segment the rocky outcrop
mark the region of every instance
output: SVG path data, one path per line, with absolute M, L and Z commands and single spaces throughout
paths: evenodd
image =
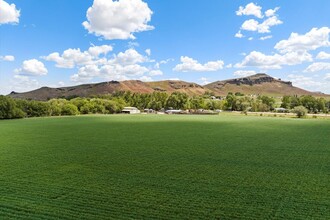
M 288 85 L 292 86 L 292 82 L 286 81 L 281 81 L 280 79 L 276 79 L 266 74 L 260 73 L 258 74 L 246 77 L 233 79 L 222 81 L 219 82 L 219 85 L 224 85 L 228 83 L 230 84 L 241 85 L 248 85 L 252 86 L 258 84 L 266 83 L 279 82 Z

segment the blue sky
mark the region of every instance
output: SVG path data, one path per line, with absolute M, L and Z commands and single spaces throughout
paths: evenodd
M 210 0 L 201 1 L 175 0 L 157 1 L 153 0 L 69 0 L 44 1 L 32 0 L 0 0 L 0 94 L 7 94 L 12 91 L 23 92 L 44 86 L 57 87 L 112 80 L 123 80 L 136 79 L 147 81 L 170 79 L 177 79 L 204 84 L 218 80 L 245 76 L 260 72 L 265 72 L 272 76 L 291 81 L 295 85 L 308 90 L 330 93 L 330 16 L 328 12 L 330 1 L 324 0 L 307 1 L 285 0 L 270 1 Z

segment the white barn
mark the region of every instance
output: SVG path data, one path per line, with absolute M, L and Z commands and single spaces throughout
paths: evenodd
M 127 114 L 139 114 L 140 113 L 140 109 L 139 111 L 136 107 L 124 107 L 124 110 L 123 108 L 122 113 Z

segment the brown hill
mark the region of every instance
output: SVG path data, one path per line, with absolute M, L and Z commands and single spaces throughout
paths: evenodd
M 287 81 L 283 81 L 280 79 L 276 79 L 266 74 L 260 73 L 251 76 L 221 81 L 217 81 L 206 85 L 204 87 L 212 91 L 218 95 L 225 95 L 229 92 L 239 92 L 248 95 L 262 95 L 275 96 L 292 95 L 296 95 L 300 96 L 302 95 L 325 96 L 329 96 L 321 93 L 312 92 L 293 86 L 291 82 Z
M 203 95 L 206 91 L 210 91 L 206 88 L 205 88 L 202 86 L 195 83 L 191 83 L 182 81 L 172 80 L 167 80 L 163 81 L 159 81 L 151 82 L 146 83 L 156 91 L 161 91 L 169 93 L 178 92 L 182 92 L 186 93 L 191 96 L 198 95 Z
M 330 96 L 324 94 L 311 92 L 292 86 L 292 83 L 276 79 L 266 74 L 257 74 L 252 76 L 215 82 L 204 86 L 201 86 L 195 83 L 180 81 L 169 80 L 153 82 L 144 82 L 137 80 L 131 80 L 119 82 L 115 81 L 105 82 L 93 84 L 87 84 L 69 87 L 55 88 L 44 87 L 29 92 L 21 93 L 12 92 L 9 96 L 15 98 L 38 100 L 44 101 L 54 98 L 83 97 L 89 97 L 95 95 L 100 95 L 111 94 L 117 91 L 129 91 L 135 93 L 151 93 L 155 91 L 168 92 L 166 93 L 183 92 L 191 96 L 198 95 L 202 95 L 206 92 L 212 92 L 216 95 L 220 96 L 224 96 L 231 92 L 235 93 L 240 92 L 247 95 L 268 95 L 272 96 L 295 95 Z

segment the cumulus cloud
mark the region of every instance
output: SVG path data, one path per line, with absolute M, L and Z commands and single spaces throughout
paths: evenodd
M 149 69 L 143 66 L 136 64 L 125 65 L 115 64 L 107 64 L 100 67 L 99 67 L 95 65 L 90 65 L 82 67 L 79 69 L 78 73 L 71 76 L 71 80 L 77 82 L 82 82 L 90 80 L 96 77 L 99 77 L 103 79 L 110 80 L 127 80 L 131 78 L 129 77 L 133 77 L 142 76 L 149 71 Z
M 234 76 L 240 77 L 244 77 L 257 74 L 255 71 L 243 70 L 239 70 L 234 72 Z
M 201 85 L 206 85 L 210 83 L 209 79 L 205 77 L 201 77 L 200 79 L 201 83 Z
M 303 35 L 299 35 L 298 33 L 291 33 L 289 39 L 280 41 L 275 45 L 275 49 L 279 50 L 282 53 L 290 52 L 295 51 L 295 52 L 300 51 L 304 51 L 315 50 L 321 47 L 326 47 L 330 46 L 329 38 L 330 28 L 326 27 L 321 27 L 323 28 L 313 28 L 307 33 Z
M 123 52 L 121 52 L 112 56 L 111 59 L 100 62 L 96 60 L 79 68 L 77 73 L 71 76 L 71 81 L 78 82 L 84 82 L 89 81 L 95 78 L 100 78 L 104 80 L 126 80 L 136 78 L 148 79 L 146 77 L 154 76 L 163 74 L 161 70 L 157 70 L 143 66 L 144 64 L 149 62 L 149 58 L 142 55 L 135 50 L 131 48 Z M 149 76 L 144 75 L 148 74 Z
M 270 39 L 274 36 L 270 35 L 266 35 L 268 36 L 264 36 L 259 38 L 261 40 L 265 40 Z
M 324 60 L 329 59 L 330 59 L 330 54 L 323 51 L 321 51 L 321 53 L 320 51 L 316 57 L 318 59 Z
M 20 74 L 27 75 L 36 76 L 47 75 L 48 71 L 42 62 L 39 61 L 35 59 L 30 59 L 32 60 L 25 60 L 23 63 L 21 68 L 15 70 L 15 72 Z
M 133 33 L 151 30 L 155 28 L 147 24 L 151 21 L 151 17 L 153 13 L 146 3 L 141 0 L 120 0 L 116 1 L 112 0 L 94 0 L 93 4 L 87 11 L 87 21 L 83 21 L 83 26 L 90 32 L 88 33 L 93 33 L 97 36 L 101 36 L 108 40 L 119 39 L 135 39 Z
M 61 55 L 57 52 L 52 53 L 47 56 L 42 58 L 48 61 L 52 61 L 56 63 L 56 67 L 63 68 L 74 68 L 76 64 L 77 65 L 83 65 L 88 63 L 92 61 L 92 56 L 87 52 L 81 52 L 79 48 L 77 49 L 70 49 L 72 48 L 65 50 Z
M 102 54 L 106 55 L 107 54 L 114 49 L 113 48 L 111 45 L 107 45 L 95 46 L 94 45 L 88 49 L 88 53 L 94 57 L 97 57 L 101 55 Z
M 277 7 L 273 9 L 268 9 L 265 13 L 266 17 L 271 17 L 275 15 L 276 13 L 280 8 L 281 7 Z
M 308 88 L 312 88 L 314 89 L 324 85 L 324 84 L 325 83 L 316 81 L 311 77 L 307 77 L 303 75 L 299 75 L 291 74 L 289 75 L 288 76 L 289 80 L 292 81 L 293 84 L 299 87 Z
M 100 59 L 99 57 L 101 54 L 106 55 L 111 51 L 113 50 L 112 46 L 108 45 L 103 45 L 99 46 L 94 46 L 90 47 L 87 51 L 81 51 L 80 48 L 74 49 L 68 48 L 70 49 L 65 50 L 61 55 L 57 52 L 52 53 L 47 56 L 43 57 L 42 58 L 48 61 L 52 61 L 56 63 L 56 67 L 63 68 L 73 68 L 77 65 L 80 66 L 84 65 L 88 65 L 98 63 L 102 63 L 106 62 L 106 59 Z
M 245 6 L 246 7 L 240 6 L 238 10 L 237 12 L 236 10 L 236 15 L 240 16 L 245 15 L 252 15 L 258 18 L 263 18 L 262 11 L 261 12 L 262 8 L 262 7 L 257 5 L 253 3 L 250 3 Z
M 28 91 L 39 88 L 40 86 L 39 82 L 35 79 L 31 79 L 29 76 L 21 75 L 14 75 L 13 78 L 10 83 L 10 88 L 9 88 L 11 91 L 22 92 Z
M 277 16 L 273 16 L 268 18 L 261 23 L 253 19 L 246 20 L 242 25 L 241 28 L 242 30 L 251 31 L 255 31 L 259 33 L 270 33 L 270 28 L 273 26 L 279 25 L 283 23 L 281 20 L 279 20 Z
M 163 72 L 160 70 L 151 70 L 149 73 L 150 76 L 158 76 L 163 75 Z
M 257 67 L 261 69 L 281 69 L 283 65 L 295 65 L 300 64 L 307 61 L 310 62 L 312 61 L 312 55 L 306 52 L 293 52 L 287 53 L 283 55 L 278 54 L 270 55 L 266 55 L 260 52 L 256 51 L 252 51 L 251 53 L 247 55 L 241 63 L 235 64 L 236 69 L 237 68 L 252 67 Z
M 123 65 L 134 64 L 146 62 L 148 60 L 147 57 L 144 56 L 139 53 L 134 49 L 129 49 L 124 52 L 121 52 L 117 55 L 115 55 L 114 59 L 110 60 L 109 63 L 119 64 L 117 63 L 119 63 Z
M 241 32 L 241 30 L 239 30 L 235 35 L 236 38 L 243 38 L 244 36 Z
M 307 67 L 304 71 L 305 72 L 318 72 L 324 70 L 330 70 L 330 63 L 324 62 L 317 62 L 313 63 Z
M 8 55 L 4 56 L 0 56 L 0 60 L 5 61 L 14 61 L 15 59 L 15 57 L 11 55 Z
M 210 61 L 204 64 L 200 64 L 198 61 L 186 56 L 181 56 L 180 61 L 182 62 L 181 63 L 175 66 L 173 70 L 175 71 L 182 72 L 207 72 L 216 71 L 222 69 L 223 69 L 224 63 L 222 60 L 212 61 Z
M 151 49 L 146 49 L 145 52 L 148 56 L 151 56 Z
M 239 31 L 236 33 L 235 37 L 241 38 L 244 36 L 241 32 L 242 30 L 244 31 L 248 31 L 260 33 L 270 33 L 271 31 L 270 32 L 271 27 L 283 24 L 283 21 L 281 21 L 276 13 L 276 12 L 281 8 L 277 7 L 273 9 L 269 9 L 265 11 L 265 17 L 263 16 L 262 9 L 261 7 L 256 5 L 253 3 L 249 3 L 248 5 L 244 7 L 240 6 L 239 10 L 235 13 L 240 16 L 243 15 L 253 15 L 258 18 L 263 20 L 260 22 L 255 19 L 249 19 L 244 21 L 241 26 Z M 270 38 L 265 38 L 268 39 Z
M 143 76 L 139 78 L 141 81 L 146 82 L 150 82 L 154 80 L 150 77 L 148 76 L 147 76 Z
M 0 25 L 3 24 L 15 23 L 19 23 L 20 11 L 16 9 L 16 5 L 14 4 L 9 4 L 5 1 L 4 0 L 0 0 Z

